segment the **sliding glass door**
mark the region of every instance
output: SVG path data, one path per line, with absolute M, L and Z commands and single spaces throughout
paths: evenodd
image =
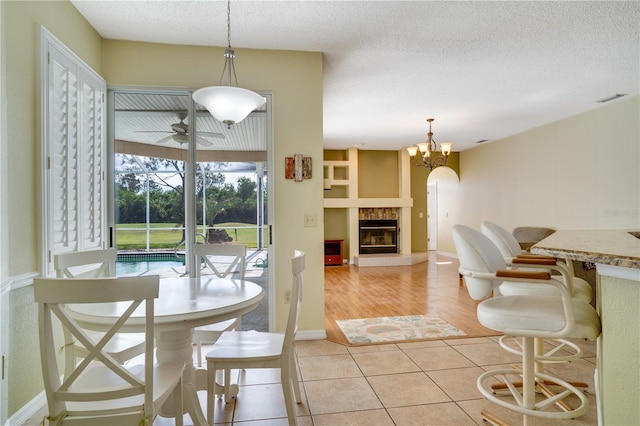
M 263 110 L 253 112 L 247 119 L 228 128 L 191 100 L 190 92 L 180 91 L 113 90 L 109 93 L 113 156 L 113 180 L 114 188 L 112 244 L 119 252 L 118 274 L 159 274 L 163 276 L 192 276 L 197 265 L 189 254 L 193 244 L 245 244 L 248 248 L 246 278 L 263 286 L 267 295 L 260 308 L 242 318 L 244 327 L 264 331 L 269 330 L 268 209 L 268 142 L 270 129 L 266 104 Z

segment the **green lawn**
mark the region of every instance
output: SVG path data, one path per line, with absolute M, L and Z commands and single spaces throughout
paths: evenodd
M 162 249 L 173 250 L 183 241 L 183 231 L 180 225 L 173 224 L 153 223 L 149 225 L 149 249 Z M 145 224 L 118 224 L 116 227 L 116 245 L 118 249 L 125 250 L 135 250 L 146 249 L 147 245 L 146 243 L 147 233 Z M 257 234 L 256 225 L 232 222 L 216 224 L 214 229 L 225 229 L 234 242 L 244 244 L 251 248 L 257 247 Z M 202 226 L 199 226 L 196 232 L 199 235 L 204 233 Z M 198 235 L 195 240 L 199 243 L 203 242 L 203 238 Z M 183 250 L 184 246 L 179 249 Z

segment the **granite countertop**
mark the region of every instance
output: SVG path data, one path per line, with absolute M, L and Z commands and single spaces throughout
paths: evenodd
M 579 261 L 611 265 L 636 269 L 640 269 L 640 232 L 620 230 L 561 230 L 540 241 L 531 247 L 531 253 L 547 255 Z

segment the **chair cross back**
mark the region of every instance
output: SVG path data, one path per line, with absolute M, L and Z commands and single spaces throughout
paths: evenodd
M 117 257 L 117 249 L 110 249 L 63 253 L 54 256 L 54 266 L 58 278 L 87 279 L 96 278 L 111 277 L 115 275 L 115 264 Z M 143 333 L 121 333 L 114 337 L 111 333 L 105 341 L 106 349 L 118 362 L 123 363 L 143 353 L 145 340 Z M 88 346 L 84 343 L 80 344 L 81 340 L 75 344 L 75 352 L 67 351 L 66 370 L 70 371 L 75 363 L 75 359 L 86 355 Z M 99 331 L 91 330 L 87 334 L 91 341 L 96 342 L 104 339 L 104 333 Z M 65 328 L 65 344 L 72 344 L 74 337 Z
M 194 254 L 196 258 L 196 276 L 199 277 L 201 273 L 200 262 L 204 262 L 203 268 L 209 267 L 218 278 L 226 278 L 233 274 L 236 268 L 239 267 L 239 278 L 243 280 L 245 272 L 246 245 L 236 244 L 196 244 L 194 247 Z M 209 256 L 216 256 L 232 258 L 230 263 L 225 267 L 215 263 Z
M 117 257 L 117 250 L 112 248 L 110 249 L 83 251 L 58 254 L 54 256 L 54 267 L 58 278 L 94 278 L 115 276 L 115 264 Z
M 140 277 L 102 278 L 98 279 L 75 279 L 39 278 L 34 280 L 34 297 L 38 305 L 41 361 L 46 395 L 49 406 L 49 414 L 55 418 L 67 415 L 70 421 L 74 415 L 118 415 L 118 421 L 123 420 L 125 415 L 131 415 L 133 419 L 152 416 L 154 412 L 153 405 L 153 339 L 154 299 L 158 297 L 159 280 L 157 276 Z M 144 375 L 139 376 L 122 365 L 104 350 L 104 346 L 142 304 L 145 310 L 145 354 Z M 81 325 L 69 312 L 68 304 L 85 303 L 101 303 L 118 302 L 128 305 L 120 317 L 97 343 L 91 340 Z M 88 354 L 61 381 L 57 363 L 57 349 L 54 343 L 54 327 L 55 317 L 80 342 L 86 347 Z M 136 397 L 114 408 L 103 401 Z M 73 350 L 66 345 L 64 351 Z M 105 374 L 110 378 L 100 380 Z
M 86 333 L 69 315 L 68 311 L 62 305 L 48 305 L 51 312 L 56 315 L 63 325 L 86 349 L 88 353 L 70 374 L 66 375 L 64 382 L 60 386 L 59 391 L 63 391 L 68 392 L 70 387 L 94 360 L 101 362 L 116 374 L 132 386 L 132 394 L 140 393 L 144 392 L 144 382 L 133 375 L 127 370 L 108 353 L 103 352 L 103 348 L 121 327 L 124 323 L 141 303 L 141 299 L 132 302 L 127 310 L 115 324 L 107 331 L 99 342 L 94 343 Z M 113 390 L 114 397 L 120 397 L 120 390 Z M 101 397 L 108 397 L 109 392 L 101 392 Z M 68 396 L 69 400 L 73 400 L 69 394 Z

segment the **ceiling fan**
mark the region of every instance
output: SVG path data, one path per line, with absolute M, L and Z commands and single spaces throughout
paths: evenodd
M 186 114 L 180 113 L 178 115 L 179 123 L 175 123 L 171 124 L 171 131 L 135 131 L 138 133 L 160 133 L 169 134 L 169 135 L 158 140 L 155 142 L 161 144 L 170 141 L 174 141 L 182 145 L 188 142 L 189 129 L 189 125 L 183 122 L 186 118 Z M 205 138 L 225 138 L 224 134 L 209 132 L 197 132 L 196 139 L 196 144 L 206 147 L 213 146 L 213 143 Z

